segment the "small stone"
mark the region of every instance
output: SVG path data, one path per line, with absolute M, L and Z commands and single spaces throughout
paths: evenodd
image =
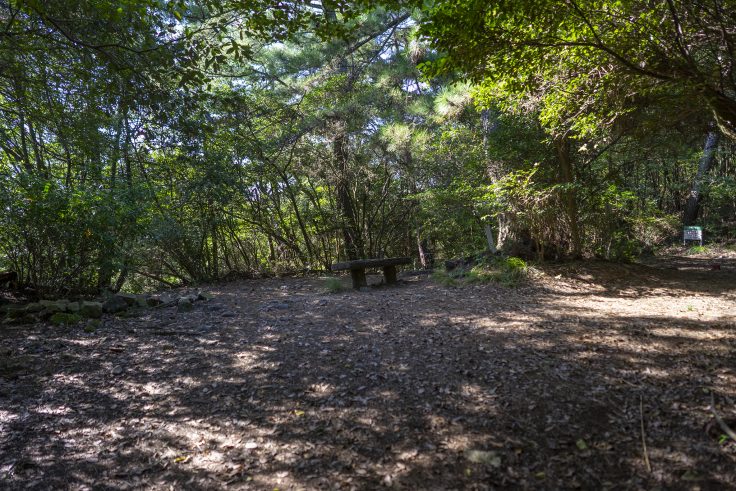
M 118 365 L 112 369 L 112 374 L 115 375 L 119 375 L 123 373 L 123 369 L 122 366 Z
M 258 448 L 258 443 L 254 441 L 250 441 L 245 443 L 245 449 L 252 450 Z

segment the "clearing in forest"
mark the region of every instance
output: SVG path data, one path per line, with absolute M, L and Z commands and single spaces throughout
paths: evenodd
M 547 266 L 530 285 L 511 290 L 492 284 L 453 288 L 410 276 L 401 286 L 328 294 L 319 279 L 272 279 L 234 283 L 210 288 L 215 298 L 181 314 L 172 309 L 149 310 L 134 318 L 107 318 L 96 332 L 39 325 L 1 331 L 3 365 L 0 381 L 0 483 L 9 489 L 164 489 L 374 489 L 382 485 L 399 489 L 578 488 L 736 488 L 736 446 L 715 422 L 710 406 L 733 428 L 736 415 L 736 259 L 721 259 L 719 271 L 693 260 L 661 262 L 651 266 L 590 263 Z

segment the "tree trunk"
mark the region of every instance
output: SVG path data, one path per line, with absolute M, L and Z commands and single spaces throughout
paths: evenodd
M 490 252 L 495 254 L 497 251 L 496 245 L 494 240 L 492 228 L 490 223 L 484 223 L 484 228 L 488 249 Z
M 417 229 L 416 233 L 417 241 L 417 247 L 422 268 L 423 269 L 433 269 L 434 265 L 434 256 L 429 247 L 429 241 L 425 238 L 421 237 L 421 230 Z
M 736 101 L 732 95 L 726 95 L 723 91 L 712 89 L 705 89 L 705 95 L 713 112 L 719 129 L 726 137 L 732 140 L 736 140 Z
M 582 254 L 581 240 L 579 231 L 577 199 L 574 189 L 568 189 L 563 194 L 563 201 L 570 229 L 572 252 L 574 258 L 579 258 Z M 572 161 L 570 153 L 570 145 L 568 137 L 560 137 L 555 139 L 555 143 L 558 157 L 560 176 L 562 183 L 570 185 L 574 183 L 574 177 Z
M 481 112 L 481 122 L 483 134 L 482 144 L 483 146 L 483 154 L 486 161 L 486 172 L 492 184 L 495 184 L 502 176 L 502 171 L 498 163 L 492 162 L 489 157 L 489 135 L 497 126 L 496 122 L 491 123 L 491 114 L 489 109 L 483 109 Z M 510 237 L 508 230 L 508 218 L 504 213 L 500 213 L 497 218 L 498 222 L 498 231 L 497 242 L 493 242 L 492 231 L 491 225 L 486 223 L 484 228 L 489 250 L 495 253 L 499 249 L 505 249 L 507 246 L 506 242 Z
M 347 153 L 345 147 L 347 144 L 347 136 L 344 131 L 344 122 L 341 121 L 336 123 L 337 129 L 337 133 L 333 141 L 333 153 L 337 166 L 337 184 L 336 188 L 339 208 L 342 216 L 342 230 L 345 243 L 345 249 L 349 260 L 354 260 L 364 258 L 365 254 L 362 233 L 358 225 L 358 221 L 356 216 L 355 205 L 350 195 L 349 185 L 350 183 L 348 170 Z
M 686 202 L 683 222 L 685 226 L 694 225 L 698 218 L 700 207 L 702 184 L 706 175 L 709 171 L 715 159 L 715 155 L 720 137 L 720 133 L 717 128 L 711 127 L 707 135 L 702 156 L 699 161 L 698 168 L 691 190 L 690 194 Z

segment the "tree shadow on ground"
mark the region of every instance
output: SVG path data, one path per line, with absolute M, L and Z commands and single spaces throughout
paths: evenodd
M 321 295 L 306 281 L 283 291 L 277 281 L 225 286 L 216 300 L 187 315 L 170 314 L 112 321 L 93 336 L 74 329 L 5 335 L 2 345 L 30 362 L 28 372 L 0 384 L 0 473 L 8 488 L 130 489 L 135 488 L 373 489 L 384 485 L 406 489 L 567 488 L 682 488 L 721 489 L 736 488 L 736 446 L 722 443 L 708 427 L 710 390 L 722 401 L 736 398 L 736 327 L 728 313 L 700 321 L 669 313 L 626 312 L 615 316 L 563 293 L 551 294 L 532 289 L 506 290 L 493 285 L 448 289 L 426 282 L 338 295 Z
M 726 258 L 722 259 L 675 257 L 649 264 L 618 264 L 600 261 L 595 261 L 540 265 L 540 268 L 553 278 L 573 281 L 575 293 L 583 293 L 600 296 L 639 298 L 649 295 L 681 297 L 703 294 L 729 295 L 732 299 L 736 299 L 736 259 Z M 555 293 L 564 293 L 556 288 Z

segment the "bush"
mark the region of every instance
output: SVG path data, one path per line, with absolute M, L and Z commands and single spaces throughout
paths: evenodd
M 332 277 L 325 280 L 325 287 L 328 292 L 333 293 L 338 293 L 344 290 L 341 280 L 338 278 Z
M 49 319 L 52 324 L 57 325 L 71 325 L 76 324 L 82 320 L 82 318 L 80 315 L 72 313 L 55 313 Z
M 689 248 L 687 252 L 689 255 L 693 255 L 702 254 L 708 252 L 708 250 L 707 246 L 703 246 L 697 245 L 698 246 L 693 246 Z
M 445 286 L 456 286 L 462 283 L 469 284 L 473 284 L 495 282 L 507 287 L 516 287 L 523 283 L 528 273 L 528 267 L 525 261 L 517 257 L 499 257 L 495 256 L 490 258 L 480 258 L 473 267 L 469 269 L 460 267 L 449 272 L 440 271 L 433 274 L 432 279 Z

